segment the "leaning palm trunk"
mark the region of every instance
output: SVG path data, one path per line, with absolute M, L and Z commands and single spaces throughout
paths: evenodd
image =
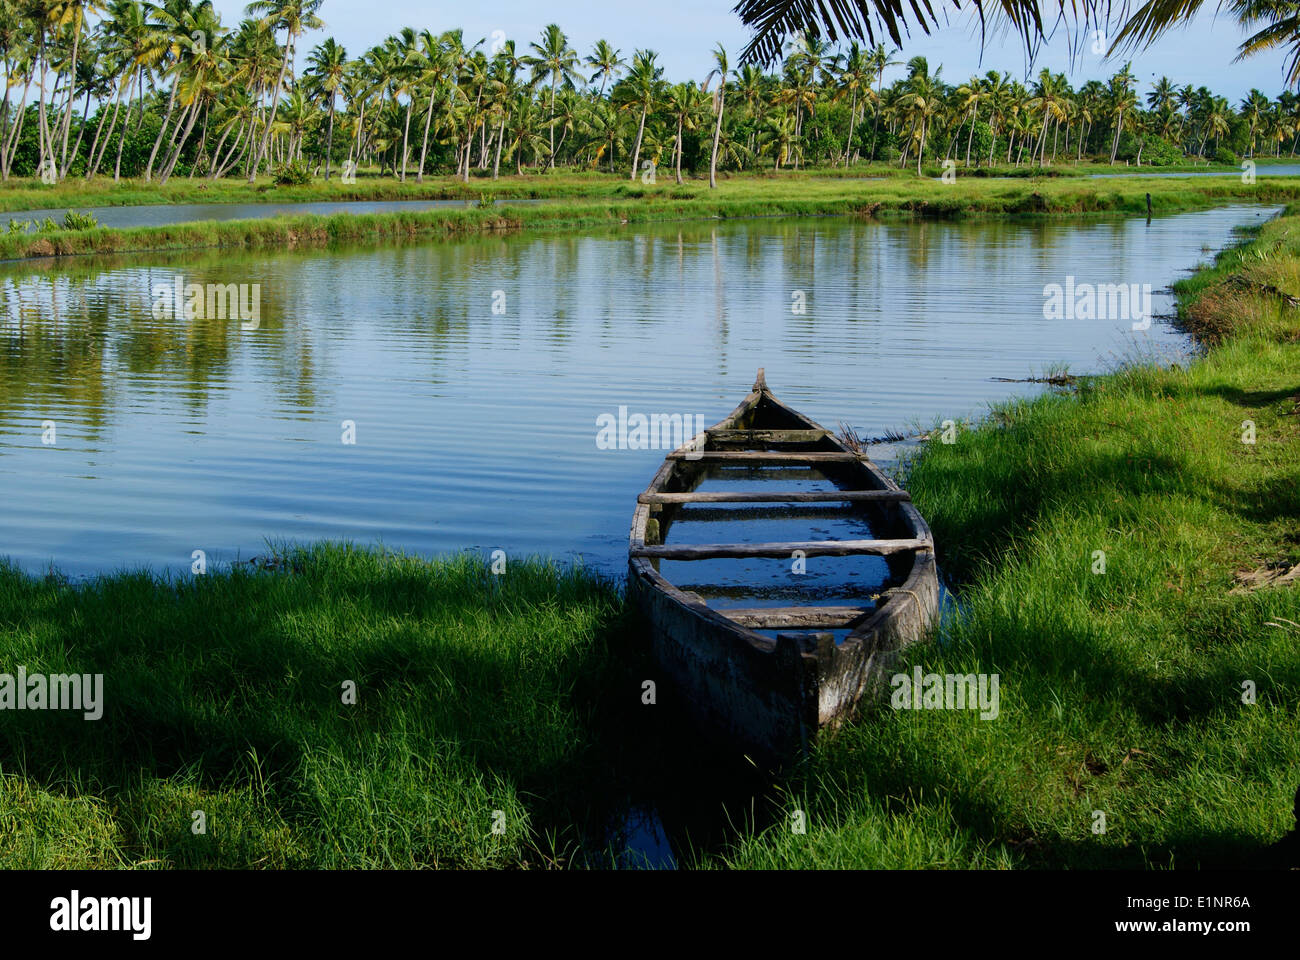
M 257 172 L 266 154 L 271 140 L 273 123 L 278 107 L 279 100 L 292 55 L 293 43 L 293 38 L 290 34 L 286 39 L 286 48 L 282 63 L 281 70 L 272 97 L 272 102 L 261 141 L 255 156 L 249 169 L 248 178 L 249 183 L 255 182 Z
M 245 142 L 245 134 L 251 132 L 251 122 L 247 124 L 241 124 L 235 140 L 224 158 L 218 162 L 214 162 L 213 170 L 208 179 L 214 180 L 218 179 L 237 166 L 240 159 L 252 141 L 252 136 Z M 239 151 L 242 143 L 244 148 L 243 152 Z
M 207 178 L 210 180 L 214 179 L 214 175 L 218 168 L 218 165 L 222 157 L 222 151 L 234 125 L 228 125 L 221 135 L 212 153 L 212 159 L 210 164 Z
M 4 146 L 8 141 L 8 136 L 10 121 L 9 82 L 12 72 L 7 59 L 4 63 L 6 80 L 3 93 L 3 104 L 0 108 L 0 178 L 7 179 L 8 168 L 6 152 Z
M 95 137 L 90 148 L 86 172 L 84 178 L 87 182 L 92 179 L 98 166 L 102 153 L 100 146 L 104 123 L 108 116 L 107 109 L 101 109 L 101 116 Z M 112 113 L 112 121 L 103 140 L 105 147 L 111 138 L 112 133 L 115 128 L 120 111 L 121 93 L 120 88 L 117 96 L 114 101 L 114 107 Z
M 504 132 L 507 118 L 504 113 L 498 130 L 496 148 L 493 169 L 493 180 L 499 179 L 499 174 L 500 162 L 504 137 Z
M 189 113 L 188 118 L 183 131 L 178 138 L 162 173 L 160 183 L 165 184 L 171 175 L 178 161 L 184 146 L 191 132 L 200 110 L 200 101 L 196 95 Z
M 710 170 L 710 189 L 716 189 L 716 170 L 721 128 L 725 106 L 725 77 L 724 75 L 719 91 L 718 110 L 711 153 Z
M 130 123 L 131 114 L 134 104 L 133 102 L 128 102 L 128 108 L 119 139 L 116 154 L 114 172 L 114 182 L 120 182 L 120 171 L 124 145 L 127 133 Z M 143 100 L 141 100 L 141 114 L 144 109 Z
M 326 151 L 325 164 L 325 179 L 327 183 L 330 178 L 330 164 L 332 153 L 332 140 L 334 121 L 335 106 L 333 93 L 331 92 L 328 126 Z
M 166 130 L 169 124 L 174 108 L 179 77 L 172 84 L 167 108 L 147 164 L 144 178 L 146 182 L 151 180 L 154 163 Z
M 81 29 L 81 19 L 78 14 L 76 25 L 74 29 L 74 37 L 69 75 L 69 87 L 67 99 L 67 107 L 64 118 L 62 135 L 61 178 L 66 176 L 69 165 L 68 158 L 68 146 L 76 77 L 76 70 L 79 51 L 79 44 Z M 89 101 L 89 87 L 87 93 L 87 108 Z
M 206 158 L 210 164 L 213 158 L 207 155 L 208 131 L 210 119 L 210 106 L 205 105 L 203 126 L 200 132 L 198 142 L 199 146 L 194 161 L 190 166 L 188 178 L 192 180 L 199 165 L 199 161 Z
M 356 136 L 354 145 L 356 150 L 356 164 L 360 165 L 362 158 L 362 134 L 364 123 L 365 103 L 364 98 L 361 103 L 358 118 Z M 349 159 L 352 159 L 351 149 Z
M 675 145 L 675 168 L 676 184 L 682 185 L 681 166 L 683 122 L 679 116 Z
M 552 71 L 552 81 L 550 87 L 550 129 L 549 133 L 550 149 L 550 155 L 548 159 L 548 170 L 554 167 L 555 148 L 554 131 L 555 107 L 555 87 L 557 80 L 557 71 Z
M 648 110 L 648 106 L 643 106 L 634 153 L 629 180 L 634 182 L 639 164 L 640 154 L 643 138 L 646 116 Z
M 848 135 L 844 152 L 844 165 L 847 170 L 852 152 L 853 133 L 857 117 L 857 96 L 855 87 L 851 102 L 850 122 Z
M 7 180 L 12 166 L 13 155 L 16 150 L 19 137 L 26 113 L 25 109 L 30 86 L 30 74 L 29 74 L 17 112 L 16 117 L 0 152 L 0 170 L 3 174 L 3 179 Z
M 65 159 L 62 176 L 66 178 L 72 163 L 78 155 L 87 125 L 89 103 L 91 96 L 91 92 L 88 86 L 85 102 L 83 108 L 83 117 L 79 127 L 79 133 L 71 152 L 72 161 L 67 160 L 65 151 Z M 101 117 L 100 128 L 103 122 Z
M 966 166 L 970 167 L 970 158 L 972 146 L 974 125 L 977 118 L 977 107 L 973 105 L 971 116 L 966 155 Z
M 872 140 L 872 154 L 870 159 L 874 160 L 878 152 L 878 138 L 879 120 L 883 105 L 880 100 L 883 94 L 883 71 L 879 76 L 878 81 L 878 85 L 876 107 L 874 112 Z
M 417 175 L 417 182 L 422 182 L 426 159 L 432 113 L 437 93 L 436 88 L 430 92 L 429 104 L 426 113 L 423 132 L 422 145 Z
M 50 139 L 46 103 L 46 92 L 45 81 L 47 74 L 47 67 L 44 53 L 45 49 L 45 34 L 42 26 L 38 55 L 38 61 L 41 66 L 39 86 L 38 111 L 38 129 L 40 148 L 40 163 L 38 169 L 43 170 L 45 166 L 47 155 L 52 157 L 52 148 L 49 144 Z
M 405 119 L 401 152 L 401 169 L 399 178 L 401 182 L 405 182 L 409 137 L 409 127 L 414 99 L 412 96 L 408 101 Z

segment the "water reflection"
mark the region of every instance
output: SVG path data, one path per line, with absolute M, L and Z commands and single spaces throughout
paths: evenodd
M 1112 353 L 1180 348 L 1181 338 L 1164 323 L 1136 335 L 1127 320 L 1047 320 L 1042 287 L 1071 275 L 1089 282 L 1149 282 L 1157 291 L 1272 210 L 1240 206 L 1157 219 L 883 223 L 842 219 L 670 224 L 593 232 L 497 236 L 376 248 L 270 253 L 194 252 L 0 266 L 0 551 L 33 570 L 52 562 L 76 575 L 140 564 L 181 571 L 196 548 L 218 562 L 265 552 L 265 539 L 351 539 L 428 553 L 464 548 L 577 557 L 615 575 L 623 570 L 631 505 L 665 451 L 596 448 L 596 417 L 619 410 L 701 414 L 710 424 L 734 407 L 762 365 L 779 397 L 830 427 L 844 420 L 866 437 L 938 418 L 978 415 L 994 399 L 1039 388 L 990 381 L 1040 372 L 1054 362 L 1094 370 Z M 251 331 L 236 321 L 154 315 L 152 289 L 179 275 L 196 284 L 259 283 L 261 319 Z M 57 443 L 41 443 L 46 420 L 57 425 Z M 356 444 L 343 443 L 343 421 L 355 423 Z M 1156 296 L 1156 314 L 1170 310 L 1169 297 Z

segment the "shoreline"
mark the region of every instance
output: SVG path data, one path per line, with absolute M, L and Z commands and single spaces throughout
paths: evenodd
M 971 177 L 956 184 L 897 180 L 848 189 L 836 181 L 790 183 L 778 193 L 762 181 L 733 182 L 716 196 L 673 187 L 649 190 L 622 184 L 607 189 L 604 199 L 577 198 L 536 207 L 512 208 L 507 201 L 484 207 L 370 214 L 295 215 L 231 221 L 201 221 L 161 226 L 0 234 L 0 261 L 36 260 L 95 254 L 119 254 L 198 249 L 320 248 L 342 243 L 382 243 L 541 229 L 578 229 L 642 223 L 769 217 L 861 216 L 878 218 L 1077 217 L 1104 214 L 1145 214 L 1147 193 L 1155 213 L 1183 212 L 1243 201 L 1271 203 L 1300 200 L 1300 179 L 1249 184 L 1157 178 L 1099 182 L 1065 178 L 1019 184 Z
M 1184 365 L 1139 364 L 1084 379 L 1074 389 L 1004 402 L 950 446 L 925 446 L 910 465 L 909 490 L 935 533 L 943 567 L 961 586 L 949 643 L 915 646 L 899 670 L 1001 676 L 999 719 L 985 723 L 963 711 L 897 711 L 880 704 L 820 746 L 727 842 L 683 859 L 685 867 L 784 868 L 1226 867 L 1267 864 L 1268 845 L 1289 828 L 1294 779 L 1300 768 L 1300 668 L 1300 590 L 1274 582 L 1282 564 L 1300 565 L 1293 520 L 1300 515 L 1300 323 L 1283 295 L 1300 295 L 1300 207 L 1293 205 L 1176 286 L 1180 320 L 1206 347 Z M 224 570 L 194 579 L 121 572 L 74 583 L 0 567 L 0 655 L 35 672 L 106 674 L 104 719 L 89 723 L 78 714 L 0 713 L 0 801 L 12 814 L 0 827 L 0 866 L 323 868 L 605 866 L 608 817 L 661 799 L 659 783 L 689 782 L 707 762 L 688 739 L 643 720 L 636 623 L 615 584 L 545 560 L 514 563 L 503 578 L 473 555 L 421 559 L 323 543 L 296 553 L 277 571 Z M 222 825 L 219 836 L 192 835 L 189 816 L 197 808 Z M 784 812 L 792 803 L 807 814 L 808 834 L 792 835 Z M 339 697 L 348 680 L 357 683 L 355 703 Z

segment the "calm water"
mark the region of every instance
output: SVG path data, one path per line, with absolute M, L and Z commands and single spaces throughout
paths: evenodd
M 1136 168 L 1132 173 L 1091 174 L 1090 178 L 1108 178 L 1142 176 L 1147 177 L 1190 177 L 1223 176 L 1241 177 L 1242 173 L 1240 169 L 1227 171 L 1217 170 L 1170 172 L 1152 172 L 1150 167 L 1140 170 Z M 1282 163 L 1280 164 L 1259 164 L 1256 169 L 1256 177 L 1277 176 L 1293 176 L 1300 175 L 1300 163 Z
M 264 218 L 291 215 L 329 215 L 339 213 L 364 214 L 403 212 L 415 212 L 437 208 L 474 206 L 475 202 L 463 200 L 404 200 L 400 201 L 345 201 L 323 202 L 177 204 L 108 207 L 80 207 L 19 211 L 0 214 L 0 229 L 5 229 L 11 220 L 43 222 L 48 216 L 61 223 L 69 209 L 92 213 L 100 226 L 118 228 L 161 226 L 197 221 L 216 221 Z M 529 199 L 502 199 L 500 205 L 535 205 L 544 201 Z
M 989 401 L 1041 388 L 989 380 L 1040 373 L 1053 362 L 1096 371 L 1114 354 L 1179 349 L 1183 341 L 1162 320 L 1135 334 L 1129 320 L 1045 320 L 1043 285 L 1063 282 L 1150 283 L 1156 315 L 1170 311 L 1167 284 L 1273 210 L 1240 206 L 1163 218 L 1064 222 L 881 223 L 832 219 L 689 224 L 293 253 L 151 255 L 50 265 L 9 264 L 0 271 L 0 549 L 33 572 L 53 564 L 76 576 L 131 566 L 185 572 L 198 548 L 215 564 L 265 553 L 265 540 L 349 539 L 429 554 L 463 548 L 576 558 L 615 575 L 623 572 L 633 502 L 661 461 L 664 450 L 599 448 L 598 417 L 665 412 L 718 420 L 746 393 L 760 365 L 778 396 L 829 427 L 845 421 L 864 435 L 982 413 Z M 156 286 L 171 286 L 179 273 L 185 282 L 259 284 L 260 320 L 174 319 L 157 310 Z M 727 518 L 705 512 L 701 521 L 721 528 Z M 345 420 L 355 425 L 355 443 L 345 443 Z

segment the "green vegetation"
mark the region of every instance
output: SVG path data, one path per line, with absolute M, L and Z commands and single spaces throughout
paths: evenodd
M 1300 218 L 1295 211 L 1267 225 L 1253 242 L 1179 285 L 1185 321 L 1211 346 L 1204 357 L 1188 364 L 1138 363 L 1086 381 L 1075 391 L 1006 403 L 951 445 L 929 445 L 911 469 L 908 487 L 935 531 L 942 568 L 962 586 L 945 644 L 915 648 L 908 663 L 936 673 L 998 673 L 1002 712 L 991 722 L 969 711 L 895 711 L 882 707 L 819 748 L 787 790 L 809 819 L 807 837 L 793 836 L 785 824 L 742 840 L 724 860 L 736 867 L 1020 866 L 1139 867 L 1248 866 L 1265 860 L 1263 848 L 1289 830 L 1300 769 L 1300 591 L 1268 582 L 1300 562 L 1300 325 L 1283 294 L 1300 294 Z M 1245 681 L 1255 683 L 1257 703 L 1242 703 Z M 1092 832 L 1098 809 L 1106 814 L 1106 833 Z M 1247 419 L 1255 424 L 1255 443 L 1242 443 Z
M 621 50 L 601 39 L 583 56 L 557 24 L 548 24 L 532 43 L 471 44 L 461 30 L 406 27 L 353 57 L 331 36 L 308 48 L 308 36 L 322 29 L 323 0 L 255 0 L 237 24 L 226 25 L 208 0 L 122 0 L 50 7 L 0 0 L 0 65 L 6 93 L 0 107 L 0 179 L 29 178 L 47 183 L 137 177 L 166 184 L 174 179 L 273 178 L 297 186 L 312 176 L 350 181 L 357 168 L 372 168 L 401 182 L 443 172 L 469 180 L 557 170 L 607 170 L 634 181 L 650 168 L 672 177 L 770 169 L 852 168 L 874 160 L 901 170 L 952 161 L 967 170 L 995 165 L 1068 167 L 1096 160 L 1163 165 L 1240 155 L 1295 155 L 1300 136 L 1300 100 L 1288 91 L 1273 99 L 1254 89 L 1235 106 L 1214 92 L 1161 77 L 1143 92 L 1129 63 L 1109 78 L 1071 86 L 1065 76 L 1044 68 L 1027 84 L 998 69 L 950 83 L 922 57 L 895 61 L 896 51 L 851 32 L 839 47 L 780 18 L 766 22 L 750 52 L 761 52 L 767 69 L 748 58 L 732 63 L 720 47 L 693 77 L 667 78 L 655 50 Z M 1282 16 L 1281 31 L 1262 44 L 1292 41 L 1287 14 L 1239 7 L 1235 11 L 1247 24 Z
M 927 672 L 1000 674 L 1000 716 L 990 722 L 969 711 L 895 711 L 878 704 L 753 802 L 733 785 L 700 781 L 713 766 L 682 732 L 642 727 L 638 625 L 611 585 L 542 563 L 515 563 L 499 578 L 469 555 L 430 562 L 335 546 L 281 553 L 273 564 L 174 580 L 130 572 L 76 584 L 0 568 L 0 663 L 42 672 L 104 672 L 104 719 L 57 713 L 0 713 L 0 866 L 453 867 L 609 866 L 625 810 L 648 805 L 697 847 L 682 862 L 713 867 L 1187 867 L 1255 864 L 1287 829 L 1300 761 L 1300 592 L 1273 579 L 1300 563 L 1300 334 L 1288 296 L 1300 294 L 1300 211 L 1294 210 L 1180 285 L 1183 320 L 1206 346 L 1204 357 L 1185 364 L 1137 363 L 1034 400 L 1007 402 L 949 446 L 929 446 L 911 467 L 909 489 L 936 531 L 944 569 L 961 587 L 945 643 L 915 647 L 908 660 Z M 679 784 L 701 804 L 727 802 L 730 841 L 697 834 Z M 791 810 L 806 812 L 807 834 L 789 830 Z M 207 814 L 208 833 L 191 833 L 192 811 Z M 357 682 L 357 704 L 342 702 L 342 684 Z M 1243 681 L 1255 683 L 1257 703 L 1242 703 Z M 505 834 L 492 834 L 494 810 L 504 811 Z M 1255 444 L 1242 443 L 1244 420 L 1255 423 Z M 1106 813 L 1106 833 L 1092 833 L 1096 810 Z
M 0 259 L 212 247 L 247 248 L 410 240 L 500 230 L 586 227 L 644 222 L 766 216 L 821 216 L 838 215 L 952 217 L 991 215 L 1080 215 L 1145 212 L 1148 192 L 1155 212 L 1173 212 L 1207 207 L 1235 200 L 1277 202 L 1300 198 L 1300 183 L 1290 178 L 1266 178 L 1248 185 L 1235 178 L 1138 178 L 1104 181 L 1081 181 L 1076 178 L 1008 182 L 960 176 L 955 184 L 899 177 L 877 182 L 808 177 L 775 184 L 765 178 L 735 178 L 720 182 L 717 191 L 670 183 L 644 184 L 578 177 L 554 188 L 545 205 L 512 207 L 507 200 L 471 207 L 374 214 L 301 215 L 236 221 L 202 221 L 159 227 L 83 230 L 0 237 Z
M 592 577 L 539 562 L 512 562 L 506 575 L 492 576 L 480 559 L 464 556 L 431 563 L 335 546 L 283 555 L 274 570 L 241 568 L 172 582 L 139 572 L 78 584 L 32 578 L 0 565 L 0 659 L 6 671 L 104 674 L 103 718 L 88 722 L 80 712 L 5 712 L 0 723 L 0 868 L 197 867 L 518 867 L 568 864 L 580 841 L 599 852 L 608 779 L 602 765 L 613 751 L 594 716 L 602 701 L 623 690 L 610 647 L 621 633 L 618 595 Z M 206 813 L 206 834 L 190 830 L 195 810 Z M 356 683 L 356 705 L 344 703 L 344 683 Z M 494 811 L 502 811 L 504 833 L 493 833 Z
M 70 210 L 65 213 L 61 224 L 50 217 L 45 217 L 43 221 L 13 219 L 9 220 L 6 228 L 8 235 L 19 236 L 32 232 L 46 234 L 62 231 L 77 231 L 93 229 L 98 226 L 98 220 L 91 212 L 81 213 Z

